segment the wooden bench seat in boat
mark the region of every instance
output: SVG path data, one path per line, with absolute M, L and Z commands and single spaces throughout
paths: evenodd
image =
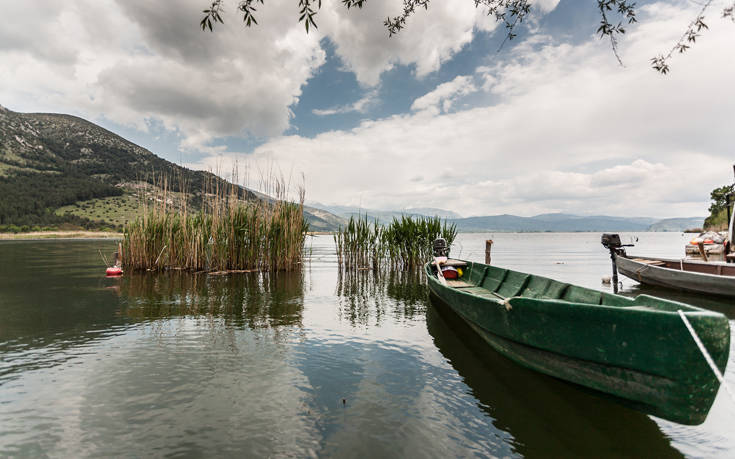
M 633 261 L 644 264 L 655 266 L 661 266 L 665 265 L 665 262 L 658 260 L 653 260 L 638 258 L 634 258 Z
M 462 288 L 475 287 L 475 286 L 462 280 L 449 280 L 450 279 L 446 280 L 446 282 L 449 287 L 458 288 Z

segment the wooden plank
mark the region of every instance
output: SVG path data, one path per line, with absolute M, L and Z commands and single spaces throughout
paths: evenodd
M 456 288 L 460 288 L 473 287 L 474 285 L 468 283 L 462 280 L 446 280 L 447 285 L 450 287 Z
M 454 267 L 466 267 L 467 263 L 464 261 L 452 259 L 448 259 L 446 262 L 442 263 L 443 266 Z
M 666 264 L 662 261 L 658 260 L 652 260 L 640 258 L 636 258 L 632 260 L 634 261 L 648 265 L 659 266 Z

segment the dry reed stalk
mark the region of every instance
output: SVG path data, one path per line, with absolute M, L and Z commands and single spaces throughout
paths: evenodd
M 210 174 L 203 185 L 200 211 L 191 214 L 188 209 L 189 195 L 184 191 L 182 205 L 171 190 L 171 183 L 168 177 L 162 176 L 157 196 L 145 199 L 143 216 L 126 225 L 124 232 L 124 265 L 131 270 L 185 269 L 198 271 L 257 270 L 265 271 L 298 269 L 301 265 L 305 236 L 308 229 L 303 213 L 304 189 L 299 187 L 298 202 L 288 201 L 288 189 L 281 178 L 272 175 L 266 188 L 276 193 L 272 200 L 257 199 L 247 200 L 248 193 L 238 186 L 226 182 Z M 237 182 L 236 168 L 231 177 Z

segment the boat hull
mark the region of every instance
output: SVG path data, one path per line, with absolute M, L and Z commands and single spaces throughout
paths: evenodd
M 616 256 L 616 262 L 619 272 L 625 276 L 644 284 L 654 285 L 678 290 L 732 297 L 735 297 L 735 276 L 721 275 L 678 270 L 647 264 L 622 256 Z M 699 264 L 703 267 L 718 266 L 711 264 L 686 262 L 691 265 Z M 676 262 L 676 260 L 668 260 L 660 259 L 669 262 Z
M 462 319 L 486 342 L 499 353 L 528 368 L 617 397 L 639 410 L 683 424 L 698 424 L 704 421 L 718 390 L 719 384 L 704 360 L 677 313 L 669 311 L 657 311 L 647 306 L 632 304 L 628 307 L 583 304 L 557 299 L 512 297 L 506 300 L 484 297 L 477 287 L 463 290 L 444 286 L 433 275 L 427 264 L 428 285 L 432 293 Z M 688 307 L 687 315 L 720 368 L 724 370 L 729 350 L 729 325 L 725 316 Z

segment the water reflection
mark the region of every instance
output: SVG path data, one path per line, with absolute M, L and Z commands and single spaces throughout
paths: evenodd
M 440 352 L 452 365 L 470 388 L 480 407 L 491 416 L 496 427 L 513 435 L 512 443 L 516 452 L 526 457 L 604 457 L 634 456 L 639 457 L 683 457 L 661 432 L 655 422 L 645 415 L 627 408 L 582 388 L 526 369 L 495 352 L 485 343 L 444 304 L 432 294 L 430 307 L 427 312 L 427 328 Z
M 303 274 L 299 272 L 255 273 L 239 273 L 217 276 L 172 271 L 154 274 L 147 273 L 127 275 L 119 279 L 119 293 L 126 303 L 125 313 L 132 318 L 140 320 L 152 320 L 171 317 L 204 315 L 220 317 L 233 324 L 255 328 L 286 326 L 302 326 L 304 299 L 304 283 Z
M 459 329 L 431 305 L 422 272 L 382 271 L 338 272 L 330 236 L 314 242 L 314 257 L 302 273 L 254 273 L 220 276 L 180 273 L 126 275 L 119 279 L 104 279 L 96 250 L 110 251 L 111 242 L 68 241 L 0 245 L 0 451 L 0 455 L 117 456 L 175 455 L 248 456 L 454 457 L 459 456 L 594 456 L 617 455 L 672 457 L 680 455 L 650 418 L 566 383 L 526 370 L 489 350 L 484 343 L 466 344 L 475 335 Z M 731 446 L 729 406 L 720 402 L 720 416 L 698 427 L 665 428 L 677 447 L 694 456 Z M 580 278 L 575 264 L 539 263 L 536 251 L 525 259 L 545 275 Z M 579 271 L 593 272 L 583 279 L 599 284 L 599 275 L 588 266 L 590 254 L 580 254 Z M 607 258 L 600 265 L 608 273 Z
M 424 275 L 421 270 L 412 270 L 408 271 L 387 269 L 375 270 L 344 270 L 339 268 L 335 293 L 338 300 L 338 316 L 347 321 L 353 326 L 357 325 L 366 326 L 370 325 L 379 326 L 383 323 L 387 314 L 395 321 L 413 320 L 418 316 L 424 314 L 428 297 Z

